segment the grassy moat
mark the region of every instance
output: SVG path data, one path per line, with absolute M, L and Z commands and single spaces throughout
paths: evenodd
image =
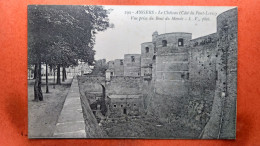
M 108 137 L 115 138 L 158 138 L 162 139 L 167 138 L 180 138 L 191 139 L 198 138 L 201 131 L 195 130 L 190 128 L 186 125 L 185 124 L 180 122 L 181 121 L 174 121 L 169 123 L 165 122 L 160 122 L 156 119 L 153 117 L 143 116 L 139 116 L 141 117 L 126 117 L 118 119 L 110 119 L 103 122 L 102 121 L 102 125 L 103 129 L 107 132 Z

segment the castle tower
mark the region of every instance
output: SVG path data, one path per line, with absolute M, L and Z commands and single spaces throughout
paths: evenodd
M 236 137 L 236 114 L 237 82 L 237 37 L 238 32 L 237 27 L 237 8 L 232 8 L 234 9 L 229 10 L 218 15 L 217 20 L 217 26 L 218 44 L 216 49 L 218 57 L 217 56 L 216 65 L 217 74 L 216 87 L 215 94 L 210 118 L 204 129 L 203 138 L 209 139 L 216 138 L 228 139 L 232 139 Z M 220 128 L 214 128 L 218 126 Z
M 154 42 L 156 45 L 157 53 L 155 57 L 156 59 L 155 63 L 156 68 L 155 72 L 156 76 L 155 85 L 155 92 L 160 95 L 180 97 L 182 97 L 188 94 L 187 81 L 189 79 L 188 66 L 188 48 L 189 42 L 192 38 L 192 34 L 190 33 L 177 32 L 175 33 L 168 33 L 159 35 L 158 34 L 156 38 L 154 38 Z
M 124 74 L 124 60 L 122 59 L 115 59 L 114 64 L 115 68 L 114 66 L 115 69 L 113 70 L 115 71 L 114 75 L 117 76 L 123 76 Z
M 152 60 L 154 53 L 154 46 L 152 42 L 146 42 L 141 44 L 141 76 L 144 76 L 146 80 L 147 79 L 151 79 L 152 75 L 152 61 L 154 60 Z
M 125 54 L 124 57 L 124 76 L 130 76 L 139 77 L 141 74 L 141 55 L 139 54 Z

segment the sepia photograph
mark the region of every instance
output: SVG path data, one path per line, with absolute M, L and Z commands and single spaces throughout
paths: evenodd
M 237 53 L 238 49 L 237 22 L 237 7 L 225 6 L 135 6 L 90 5 L 27 5 L 28 29 L 28 137 L 32 139 L 61 138 L 86 138 L 91 139 L 95 138 L 114 139 L 122 138 L 137 139 L 236 139 L 237 89 Z

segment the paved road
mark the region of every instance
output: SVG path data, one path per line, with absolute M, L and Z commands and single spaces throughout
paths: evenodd
M 64 105 L 58 120 L 55 131 L 53 137 L 58 138 L 86 138 L 85 125 L 83 116 L 81 103 L 79 89 L 78 85 L 78 81 L 76 77 L 75 77 L 72 82 L 72 84 L 69 92 L 64 103 Z

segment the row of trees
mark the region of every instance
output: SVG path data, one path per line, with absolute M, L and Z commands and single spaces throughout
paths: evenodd
M 35 101 L 43 100 L 43 97 L 41 87 L 41 65 L 46 63 L 46 92 L 48 92 L 48 65 L 52 69 L 57 69 L 57 84 L 61 84 L 60 75 L 60 69 L 63 68 L 63 81 L 66 77 L 65 68 L 73 65 L 77 65 L 79 61 L 88 63 L 89 65 L 93 65 L 95 52 L 93 49 L 95 42 L 95 35 L 98 31 L 102 31 L 106 30 L 109 26 L 108 11 L 101 6 L 56 6 L 32 5 L 28 7 L 28 62 L 29 66 L 33 66 L 35 71 L 34 98 Z

